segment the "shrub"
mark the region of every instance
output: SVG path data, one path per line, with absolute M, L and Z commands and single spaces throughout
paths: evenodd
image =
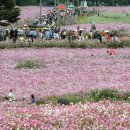
M 107 48 L 121 48 L 130 47 L 130 41 L 128 40 L 124 40 L 126 41 L 121 41 L 119 42 L 115 41 L 108 43 L 106 43 Z
M 46 102 L 46 100 L 45 99 L 41 99 L 36 101 L 36 105 L 39 105 L 47 103 Z
M 64 98 L 59 98 L 58 100 L 58 104 L 63 105 L 69 105 L 70 103 L 70 101 L 68 99 Z
M 89 98 L 93 101 L 99 101 L 105 99 L 114 100 L 112 101 L 119 100 L 119 93 L 115 90 L 107 89 L 103 89 L 101 90 L 95 90 L 89 93 Z
M 9 21 L 10 22 L 16 22 L 18 19 L 19 14 L 20 16 L 20 9 L 18 8 L 14 8 L 12 9 L 4 9 L 0 11 L 0 20 L 5 19 Z
M 28 61 L 24 61 L 18 64 L 15 68 L 20 69 L 24 68 L 25 69 L 32 69 L 39 68 L 44 65 L 39 64 L 37 61 L 31 60 L 26 60 Z M 45 65 L 44 66 L 45 68 Z
M 70 44 L 68 40 L 60 40 L 56 41 L 56 40 L 45 41 L 37 40 L 33 43 L 29 44 L 23 43 L 1 43 L 0 45 L 0 49 L 4 49 L 8 48 L 6 49 L 13 48 L 31 48 L 29 47 L 36 48 L 51 48 L 55 47 L 60 48 L 84 48 L 82 49 L 89 48 L 119 48 L 130 47 L 130 43 L 129 39 L 128 41 L 114 42 L 107 43 L 109 42 L 105 43 L 107 44 L 102 44 L 97 40 L 93 39 L 95 40 L 86 40 L 79 42 L 81 41 L 77 41 L 75 40 L 70 42 Z
M 78 41 L 77 43 L 72 41 L 72 42 L 69 43 L 69 47 L 72 48 L 79 48 L 79 47 L 78 43 L 79 45 Z
M 47 101 L 52 103 L 53 104 L 58 105 L 56 104 L 60 104 L 69 105 L 70 103 L 75 104 L 81 102 L 81 103 L 85 103 L 87 101 L 95 102 L 99 102 L 99 101 L 107 99 L 107 100 L 116 101 L 125 101 L 130 103 L 130 92 L 124 92 L 116 90 L 110 89 L 104 89 L 98 90 L 99 89 L 91 91 L 88 93 L 81 93 L 83 92 L 76 94 L 71 94 L 63 95 L 62 97 L 58 96 L 60 97 L 53 96 L 47 97 L 46 100 L 41 99 L 37 101 L 37 105 L 43 104 L 47 103 Z

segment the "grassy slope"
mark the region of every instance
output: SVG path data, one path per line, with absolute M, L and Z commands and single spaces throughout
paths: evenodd
M 83 23 L 81 24 L 86 23 L 91 23 L 89 22 L 98 23 L 116 23 L 114 22 L 119 23 L 130 23 L 130 14 L 127 15 L 129 16 L 123 16 L 123 14 L 122 13 L 110 12 L 104 12 L 101 14 L 100 12 L 100 16 L 94 15 L 91 13 L 86 16 L 82 17 L 81 16 L 79 17 L 78 18 L 79 23 Z

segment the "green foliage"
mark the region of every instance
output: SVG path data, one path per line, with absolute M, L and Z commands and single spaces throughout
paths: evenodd
M 108 99 L 113 101 L 118 100 L 119 100 L 119 93 L 115 90 L 105 89 L 101 89 L 103 90 L 97 90 L 90 92 L 89 97 L 91 100 L 92 101 L 99 101 L 104 99 Z
M 36 105 L 39 105 L 47 103 L 47 101 L 45 99 L 41 99 L 36 101 Z
M 16 5 L 22 6 L 29 5 L 37 5 L 38 4 L 40 0 L 16 0 Z
M 32 60 L 28 60 L 26 61 L 21 62 L 14 68 L 17 69 L 23 69 L 21 68 L 26 69 L 34 69 L 39 68 L 44 65 L 39 64 L 37 61 Z M 45 65 L 44 66 L 45 68 Z
M 0 2 L 3 6 L 3 8 L 0 8 L 0 20 L 7 20 L 12 23 L 13 22 L 15 22 L 19 19 L 17 18 L 20 14 L 20 9 L 19 8 L 15 8 L 15 0 L 1 0 L 1 2 Z
M 68 42 L 64 41 L 51 41 L 49 42 L 45 42 L 44 45 L 45 48 L 51 48 L 56 47 L 61 48 L 65 48 L 69 47 L 69 46 Z
M 128 47 L 129 49 L 130 45 L 130 41 L 129 40 L 127 41 L 115 42 L 117 41 L 113 42 L 109 42 L 109 43 L 107 42 L 106 44 L 102 44 L 97 40 L 87 40 L 79 42 L 80 41 L 71 41 L 69 44 L 69 41 L 65 40 L 67 41 L 46 41 L 42 42 L 41 40 L 37 41 L 36 41 L 33 43 L 28 44 L 24 43 L 20 44 L 22 43 L 13 44 L 15 43 L 1 43 L 0 45 L 0 49 L 4 49 L 17 48 L 37 48 L 35 49 L 42 48 L 55 48 L 53 47 L 62 48 L 83 48 L 81 49 L 90 48 L 124 48 Z
M 130 1 L 128 0 L 99 0 L 101 1 L 95 0 L 89 0 L 88 3 L 88 5 L 98 5 L 96 6 L 102 5 L 100 4 L 105 5 L 106 5 L 109 6 L 107 5 L 112 6 L 117 4 L 120 5 L 129 5 Z M 91 1 L 92 3 L 93 4 L 90 3 Z M 102 4 L 102 3 L 103 3 L 104 4 Z
M 83 24 L 84 23 L 95 23 L 93 24 L 100 23 L 116 23 L 114 22 L 119 23 L 130 23 L 130 17 L 129 13 L 128 16 L 123 16 L 123 14 L 118 12 L 119 13 L 115 12 L 103 11 L 105 12 L 100 12 L 100 16 L 93 14 L 95 13 L 89 12 L 87 14 L 87 16 L 82 17 L 84 16 L 79 16 L 78 18 L 78 22 Z
M 95 0 L 88 0 L 88 5 L 92 5 L 90 6 L 94 5 L 98 5 L 97 6 L 101 5 L 101 3 L 105 3 L 102 5 L 111 5 L 112 7 L 113 3 L 114 1 L 114 5 L 118 4 L 119 5 L 129 5 L 130 3 L 130 1 L 128 0 L 113 0 L 115 1 L 111 0 L 99 0 L 101 1 Z M 16 0 L 16 4 L 19 5 L 29 5 L 33 4 L 34 5 L 39 3 L 39 0 Z M 54 1 L 50 0 L 42 0 L 44 5 L 52 5 L 53 4 L 54 6 Z M 80 4 L 80 0 L 75 0 L 73 1 L 76 6 L 78 5 L 79 2 Z M 58 3 L 62 3 L 65 4 L 65 0 L 58 0 L 60 2 Z
M 130 92 L 124 92 L 112 89 L 96 89 L 98 90 L 93 90 L 88 93 L 86 93 L 80 92 L 76 94 L 68 94 L 64 95 L 57 97 L 59 96 L 54 96 L 46 97 L 42 99 L 38 100 L 36 104 L 39 105 L 49 103 L 53 103 L 51 104 L 57 105 L 60 98 L 62 100 L 63 98 L 63 103 L 65 100 L 65 102 L 73 104 L 80 103 L 78 102 L 85 103 L 87 101 L 94 102 L 98 102 L 102 100 L 118 101 L 125 101 L 129 103 L 130 103 Z
M 11 9 L 4 9 L 0 11 L 0 20 L 4 19 L 9 21 L 10 22 L 15 22 L 19 19 L 17 18 L 20 14 L 20 9 L 18 8 L 13 8 Z
M 76 94 L 70 94 L 69 96 L 69 94 L 61 96 L 57 97 L 59 96 L 54 96 L 46 97 L 46 101 L 45 99 L 41 99 L 37 101 L 37 105 L 43 104 L 51 102 L 52 104 L 57 105 L 60 98 L 64 103 L 64 100 L 66 104 L 66 102 L 69 103 L 67 102 L 74 104 L 81 102 L 81 103 L 85 103 L 86 101 L 97 102 L 101 101 L 102 100 L 118 101 L 125 101 L 130 103 L 130 92 L 121 92 L 116 90 L 110 89 L 102 89 L 100 90 L 94 90 L 88 93 L 81 93 L 83 92 Z
M 119 42 L 115 41 L 107 43 L 106 42 L 106 47 L 109 48 L 123 48 L 130 47 L 130 41 L 126 40 L 128 41 L 123 41 Z
M 1 2 L 3 6 L 4 4 L 5 9 L 10 9 L 14 8 L 15 4 L 15 0 L 1 0 L 0 4 Z
M 16 0 L 16 5 L 22 6 L 33 5 L 39 5 L 40 0 Z M 54 1 L 50 0 L 42 0 L 42 4 L 45 5 L 54 5 Z
M 70 101 L 67 99 L 62 97 L 58 99 L 58 104 L 63 105 L 70 105 Z

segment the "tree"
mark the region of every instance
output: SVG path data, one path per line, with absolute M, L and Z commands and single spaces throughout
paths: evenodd
M 20 14 L 20 9 L 15 7 L 15 0 L 0 0 L 0 5 L 1 3 L 2 7 L 0 7 L 0 20 L 4 20 L 2 19 L 7 20 L 10 22 L 15 22 L 19 19 L 17 18 Z
M 39 1 L 41 0 L 16 0 L 16 5 L 21 5 L 19 6 L 28 5 L 39 5 Z M 102 3 L 102 2 L 106 4 L 104 5 L 111 5 L 112 7 L 113 3 L 113 0 L 87 0 L 88 4 L 91 5 L 96 5 L 94 4 L 99 5 Z M 122 6 L 120 5 L 129 5 L 130 4 L 130 0 L 114 0 L 114 5 L 118 4 L 118 5 Z M 42 0 L 43 5 L 54 5 L 54 0 Z M 79 5 L 79 3 L 82 3 L 80 2 L 85 0 L 69 0 L 67 1 L 73 2 L 76 4 L 74 5 Z M 64 2 L 68 0 L 66 0 L 56 0 L 60 2 L 58 3 L 66 3 Z M 8 1 L 9 2 L 14 0 L 0 0 L 1 1 Z
M 24 6 L 25 5 L 37 5 L 39 1 L 40 0 L 16 0 L 16 5 Z
M 4 5 L 4 7 L 9 9 L 14 8 L 15 4 L 15 0 L 0 0 L 2 1 L 2 5 Z

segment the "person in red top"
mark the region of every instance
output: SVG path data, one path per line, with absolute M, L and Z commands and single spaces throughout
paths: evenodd
M 111 37 L 108 33 L 107 37 L 107 41 L 110 42 L 111 38 Z
M 105 36 L 105 32 L 103 30 L 101 33 L 102 36 Z

